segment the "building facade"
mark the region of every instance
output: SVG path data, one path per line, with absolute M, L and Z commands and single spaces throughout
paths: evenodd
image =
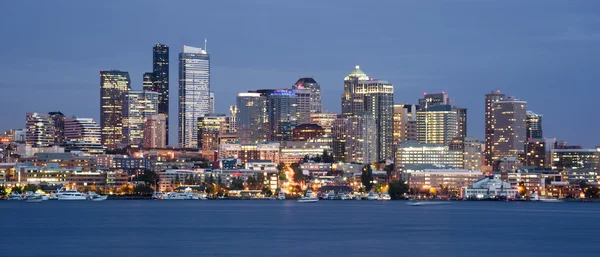
M 265 142 L 267 139 L 267 130 L 268 121 L 266 100 L 266 96 L 256 92 L 250 92 L 248 93 L 239 93 L 237 97 L 237 104 L 235 117 L 239 139 L 241 143 L 254 143 Z
M 524 144 L 526 140 L 526 102 L 513 97 L 508 97 L 501 100 L 494 102 L 492 115 L 493 115 L 493 130 L 492 160 L 498 160 L 507 157 L 517 157 L 524 152 Z
M 169 136 L 168 138 L 169 130 L 169 58 L 169 49 L 168 45 L 164 44 L 156 44 L 153 48 L 153 57 L 152 88 L 153 89 L 149 91 L 158 92 L 158 114 L 162 114 L 166 116 L 165 123 L 165 136 L 162 137 L 166 139 L 166 145 L 170 144 L 169 143 Z
M 145 148 L 165 148 L 167 145 L 167 138 L 166 140 L 167 135 L 165 131 L 166 129 L 166 122 L 167 116 L 163 114 L 158 114 L 156 115 L 149 115 L 146 120 L 144 127 L 144 131 L 143 146 Z
M 576 170 L 581 170 L 586 169 L 596 171 L 598 171 L 599 161 L 599 153 L 597 149 L 551 149 L 552 169 L 557 171 Z
M 525 161 L 524 165 L 542 168 L 549 168 L 552 166 L 551 159 L 551 152 L 554 148 L 556 140 L 552 139 L 530 139 L 525 142 Z
M 64 141 L 64 132 L 65 120 L 66 118 L 63 113 L 56 111 L 58 112 L 49 112 L 48 114 L 50 117 L 53 123 L 54 129 L 54 145 L 61 145 Z
M 293 128 L 298 125 L 298 114 L 297 110 L 298 104 L 298 98 L 294 91 L 283 89 L 279 89 L 267 96 L 268 116 L 268 141 L 284 141 L 291 140 Z
M 422 111 L 417 111 L 417 138 L 418 142 L 426 144 L 441 144 L 446 145 L 450 143 L 452 139 L 458 136 L 458 125 L 457 114 L 450 105 L 435 105 L 427 108 Z
M 539 114 L 537 114 L 531 111 L 527 111 L 526 118 L 526 126 L 527 130 L 526 133 L 526 138 L 529 139 L 542 139 L 543 137 L 543 127 L 542 125 L 543 115 Z
M 501 94 L 499 90 L 491 91 L 489 94 L 485 94 L 485 149 L 484 153 L 485 157 L 485 166 L 492 166 L 493 162 L 492 158 L 493 154 L 492 152 L 494 141 L 494 124 L 493 117 L 494 103 L 500 100 L 505 97 L 505 94 Z
M 83 118 L 73 117 L 65 119 L 64 128 L 65 150 L 71 152 L 82 152 L 94 154 L 104 153 L 104 148 L 101 143 L 101 128 L 92 118 Z
M 422 144 L 411 142 L 413 143 L 401 143 L 397 148 L 395 163 L 397 171 L 402 171 L 403 167 L 407 165 L 418 164 L 445 165 L 450 166 L 455 168 L 459 168 L 463 166 L 463 153 L 460 151 L 451 151 L 448 146 L 436 144 Z
M 143 143 L 144 127 L 147 117 L 149 116 L 158 114 L 158 105 L 159 95 L 157 92 L 145 91 L 130 91 L 123 94 L 123 131 L 124 139 L 123 141 L 125 145 L 140 145 Z
M 122 147 L 123 139 L 123 94 L 131 90 L 129 73 L 127 72 L 115 70 L 109 71 L 100 71 L 100 88 L 101 92 L 100 109 L 100 124 L 102 132 L 102 143 L 107 149 L 112 150 Z
M 310 123 L 311 121 L 311 114 L 320 113 L 322 112 L 322 106 L 321 91 L 320 86 L 314 79 L 309 77 L 300 78 L 292 87 L 298 97 L 298 114 L 299 124 Z
M 26 145 L 34 147 L 46 147 L 54 145 L 55 139 L 55 127 L 54 122 L 50 116 L 51 115 L 36 113 L 26 113 Z
M 197 147 L 197 124 L 198 118 L 210 113 L 210 57 L 205 49 L 188 46 L 184 45 L 182 51 L 179 55 L 179 105 L 178 122 L 179 126 L 178 137 L 178 143 L 181 148 L 193 148 Z
M 407 104 L 395 104 L 394 107 L 394 142 L 397 143 L 405 141 L 416 141 L 417 137 L 416 114 L 418 107 L 417 105 Z

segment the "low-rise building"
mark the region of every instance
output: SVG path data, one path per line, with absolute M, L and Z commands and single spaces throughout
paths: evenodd
M 447 169 L 440 168 L 436 169 L 426 169 L 418 171 L 408 172 L 406 175 L 409 187 L 413 189 L 415 192 L 419 192 L 423 190 L 429 190 L 433 188 L 436 192 L 440 192 L 447 190 L 446 194 L 450 194 L 454 192 L 458 194 L 463 187 L 467 187 L 477 180 L 481 179 L 483 175 L 481 171 L 477 171 L 462 169 Z
M 282 141 L 281 144 L 281 160 L 279 160 L 289 166 L 293 163 L 297 163 L 301 161 L 305 156 L 311 157 L 315 157 L 318 155 L 322 155 L 325 151 L 332 152 L 331 144 L 314 142 L 296 141 Z
M 462 188 L 462 195 L 461 193 L 463 199 L 484 199 L 504 197 L 504 196 L 510 199 L 515 199 L 518 194 L 518 189 L 510 187 L 510 184 L 492 176 L 489 176 L 473 182 L 471 186 Z

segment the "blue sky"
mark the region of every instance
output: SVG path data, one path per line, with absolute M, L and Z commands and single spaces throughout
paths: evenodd
M 133 89 L 141 89 L 142 74 L 152 68 L 152 46 L 159 42 L 171 46 L 170 98 L 171 124 L 177 124 L 177 54 L 183 44 L 202 46 L 206 37 L 212 60 L 211 88 L 216 94 L 216 110 L 225 114 L 234 103 L 236 94 L 250 89 L 290 87 L 300 76 L 312 76 L 321 84 L 325 110 L 339 113 L 343 79 L 358 63 L 369 76 L 390 81 L 395 85 L 395 100 L 399 103 L 414 103 L 426 92 L 444 91 L 454 98 L 456 104 L 469 109 L 468 135 L 483 139 L 483 118 L 484 94 L 495 88 L 528 101 L 528 109 L 544 115 L 544 135 L 591 147 L 600 144 L 596 115 L 600 76 L 600 1 L 508 0 L 404 1 L 272 1 L 0 1 L 0 47 L 3 51 L 0 60 L 0 130 L 24 127 L 25 112 L 61 111 L 70 116 L 99 118 L 99 70 L 119 69 L 130 72 Z M 176 142 L 176 131 L 173 127 L 170 142 Z

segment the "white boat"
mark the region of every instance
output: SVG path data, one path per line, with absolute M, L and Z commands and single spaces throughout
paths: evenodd
M 79 192 L 76 190 L 67 190 L 61 189 L 55 194 L 58 200 L 87 200 L 87 196 L 83 193 Z
M 338 192 L 337 199 L 341 200 L 345 200 L 346 199 L 346 195 L 344 193 L 340 192 L 339 194 Z
M 362 195 L 358 194 L 356 195 L 354 195 L 354 200 L 362 200 Z
M 285 200 L 285 193 L 281 192 L 279 192 L 277 199 L 280 200 Z
M 326 196 L 326 199 L 330 200 L 334 200 L 336 197 L 335 193 L 334 191 L 330 191 Z
M 23 196 L 22 198 L 21 194 L 15 192 L 11 192 L 8 196 L 8 200 L 23 200 Z
M 155 191 L 152 196 L 152 199 L 155 200 L 163 200 L 165 199 L 163 194 L 159 192 L 157 192 Z
M 553 203 L 563 202 L 563 200 L 555 197 L 544 195 L 545 196 L 540 196 L 536 193 L 535 192 L 530 195 L 530 199 L 531 201 L 548 202 L 555 202 Z
M 450 204 L 450 201 L 425 201 L 409 200 L 406 204 L 406 205 L 411 206 L 418 206 L 435 205 L 446 205 Z
M 300 203 L 314 203 L 319 201 L 319 199 L 315 196 L 313 194 L 311 190 L 307 190 L 306 195 L 301 197 L 298 201 Z
M 42 200 L 49 200 L 49 197 L 47 195 L 39 193 L 34 193 L 33 191 L 30 191 L 26 192 L 25 196 L 22 197 L 26 199 L 38 198 Z
M 367 200 L 376 200 L 377 196 L 372 192 L 370 192 L 367 197 Z
M 108 196 L 106 195 L 101 195 L 94 193 L 96 192 L 90 191 L 88 194 L 88 199 L 92 201 L 102 201 L 106 200 Z
M 41 203 L 43 201 L 41 196 L 37 196 L 35 197 L 28 197 L 25 201 L 28 203 Z
M 387 193 L 383 193 L 381 196 L 381 200 L 391 200 L 391 196 Z
M 164 198 L 166 200 L 185 200 L 187 196 L 186 195 L 185 193 L 181 193 L 171 192 L 172 193 L 168 193 Z

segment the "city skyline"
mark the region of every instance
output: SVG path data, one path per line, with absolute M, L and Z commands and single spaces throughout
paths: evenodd
M 470 16 L 454 22 L 464 28 L 458 39 L 449 37 L 451 43 L 463 42 L 470 35 L 476 35 L 472 44 L 445 48 L 435 43 L 427 43 L 425 47 L 416 46 L 426 36 L 402 26 L 403 37 L 384 30 L 374 30 L 389 38 L 391 45 L 404 38 L 409 39 L 400 47 L 406 50 L 385 53 L 393 48 L 386 43 L 378 43 L 362 40 L 358 43 L 340 43 L 329 37 L 312 42 L 305 40 L 290 43 L 290 47 L 271 47 L 277 40 L 258 49 L 256 40 L 263 34 L 249 35 L 244 44 L 219 31 L 238 24 L 241 20 L 219 26 L 211 26 L 190 36 L 181 30 L 135 39 L 127 36 L 125 42 L 110 42 L 106 48 L 96 48 L 85 61 L 80 60 L 84 55 L 81 46 L 87 46 L 87 40 L 73 37 L 72 52 L 62 57 L 52 53 L 40 54 L 36 43 L 24 41 L 23 46 L 8 42 L 8 49 L 23 53 L 17 59 L 15 55 L 4 57 L 9 61 L 2 63 L 7 79 L 0 86 L 8 95 L 21 95 L 27 92 L 30 98 L 24 103 L 16 98 L 4 101 L 0 113 L 5 120 L 0 125 L 0 130 L 23 127 L 25 112 L 38 112 L 61 111 L 67 116 L 89 117 L 99 122 L 97 79 L 98 70 L 118 69 L 130 73 L 132 90 L 142 89 L 142 74 L 151 70 L 151 47 L 159 42 L 176 49 L 184 44 L 199 45 L 207 38 L 214 63 L 211 73 L 216 100 L 216 113 L 226 113 L 229 106 L 234 104 L 237 93 L 262 88 L 286 88 L 300 77 L 313 77 L 322 86 L 323 110 L 338 113 L 342 78 L 353 65 L 361 65 L 368 74 L 378 78 L 383 78 L 395 85 L 395 104 L 415 104 L 423 92 L 448 92 L 461 106 L 469 109 L 469 135 L 483 141 L 483 94 L 495 89 L 527 101 L 530 109 L 544 116 L 544 136 L 592 147 L 600 141 L 600 136 L 593 133 L 594 123 L 573 129 L 569 121 L 583 118 L 582 114 L 565 110 L 555 103 L 559 101 L 577 101 L 583 104 L 582 108 L 592 108 L 592 97 L 598 90 L 590 87 L 600 78 L 590 69 L 598 62 L 586 53 L 598 49 L 588 43 L 597 41 L 593 11 L 598 9 L 594 6 L 579 4 L 565 6 L 555 1 L 547 4 L 550 10 L 568 9 L 571 13 L 552 23 L 557 14 L 528 8 L 526 4 L 514 3 L 513 8 L 533 12 L 545 23 L 526 22 L 525 16 L 511 10 L 517 22 L 524 22 L 523 28 L 513 28 L 493 14 L 488 22 L 502 38 L 493 37 L 499 43 L 482 38 L 489 35 L 468 26 L 476 17 Z M 417 23 L 425 29 L 433 29 L 440 36 L 452 36 L 442 30 L 447 19 L 441 18 L 430 23 Z M 177 65 L 170 65 L 170 99 L 176 99 Z M 386 6 L 403 13 L 402 7 L 408 10 L 423 10 L 427 4 L 396 4 Z M 60 24 L 67 29 L 74 25 L 63 24 L 61 19 L 53 20 L 55 14 L 39 14 L 34 9 L 33 13 L 47 18 L 50 24 Z M 273 15 L 247 25 L 273 26 L 268 20 L 280 21 L 280 17 Z M 523 31 L 533 29 L 541 39 L 516 39 Z M 324 24 L 332 30 L 341 32 L 349 24 L 337 24 L 327 19 Z M 342 9 L 351 7 L 310 4 L 306 8 Z M 446 6 L 451 17 L 460 15 L 459 7 L 465 3 L 456 3 L 458 7 Z M 178 102 L 170 101 L 170 124 L 176 124 L 174 112 Z M 478 7 L 494 8 L 498 3 L 470 3 Z M 169 28 L 184 19 L 170 15 Z M 461 67 L 449 67 L 453 58 L 461 58 Z M 71 101 L 50 101 L 47 96 L 66 97 Z M 176 135 L 174 126 L 170 131 L 170 144 L 174 146 Z M 299 46 L 307 55 L 300 58 L 292 46 Z M 53 75 L 57 68 L 51 66 L 57 66 L 68 75 L 64 77 Z M 16 31 L 4 27 L 1 31 L 9 35 L 18 35 Z M 25 80 L 17 78 L 29 73 L 38 75 Z M 169 63 L 176 63 L 176 52 L 171 52 Z M 260 5 L 242 4 L 244 8 L 259 9 Z M 54 46 L 57 42 L 41 33 L 42 37 Z M 357 46 L 361 44 L 360 51 L 349 54 L 348 50 Z M 223 21 L 210 13 L 204 19 Z M 208 5 L 208 9 L 223 10 L 224 6 Z M 29 4 L 15 4 L 7 9 L 25 7 Z M 140 6 L 150 10 L 154 8 L 151 3 Z M 363 29 L 374 29 L 380 24 L 371 24 Z M 559 27 L 565 31 L 547 31 L 552 27 Z M 234 7 L 226 11 L 233 13 L 242 12 Z M 419 19 L 408 14 L 401 19 Z M 561 89 L 565 84 L 572 88 L 567 92 Z M 320 55 L 321 63 L 310 62 Z M 359 19 L 351 23 L 364 24 L 364 19 Z M 316 35 L 323 37 L 322 30 L 315 30 Z M 283 25 L 299 25 L 287 20 Z M 524 54 L 527 59 L 512 59 Z M 489 68 L 477 68 L 485 62 Z M 106 33 L 123 33 L 125 31 L 107 31 Z M 37 49 L 30 53 L 22 48 Z M 24 28 L 29 28 L 32 23 L 25 23 Z M 390 63 L 395 55 L 398 62 Z M 19 20 L 16 16 L 3 18 Z M 57 33 L 66 33 L 62 27 Z M 81 14 L 68 14 L 70 18 Z M 127 22 L 119 19 L 110 22 Z M 286 9 L 276 5 L 271 8 Z M 545 48 L 532 50 L 540 45 Z M 51 62 L 59 65 L 43 65 Z M 30 65 L 32 60 L 41 61 Z M 92 15 L 91 20 L 100 18 Z M 283 38 L 290 36 L 284 32 Z M 543 90 L 544 97 L 539 97 Z

